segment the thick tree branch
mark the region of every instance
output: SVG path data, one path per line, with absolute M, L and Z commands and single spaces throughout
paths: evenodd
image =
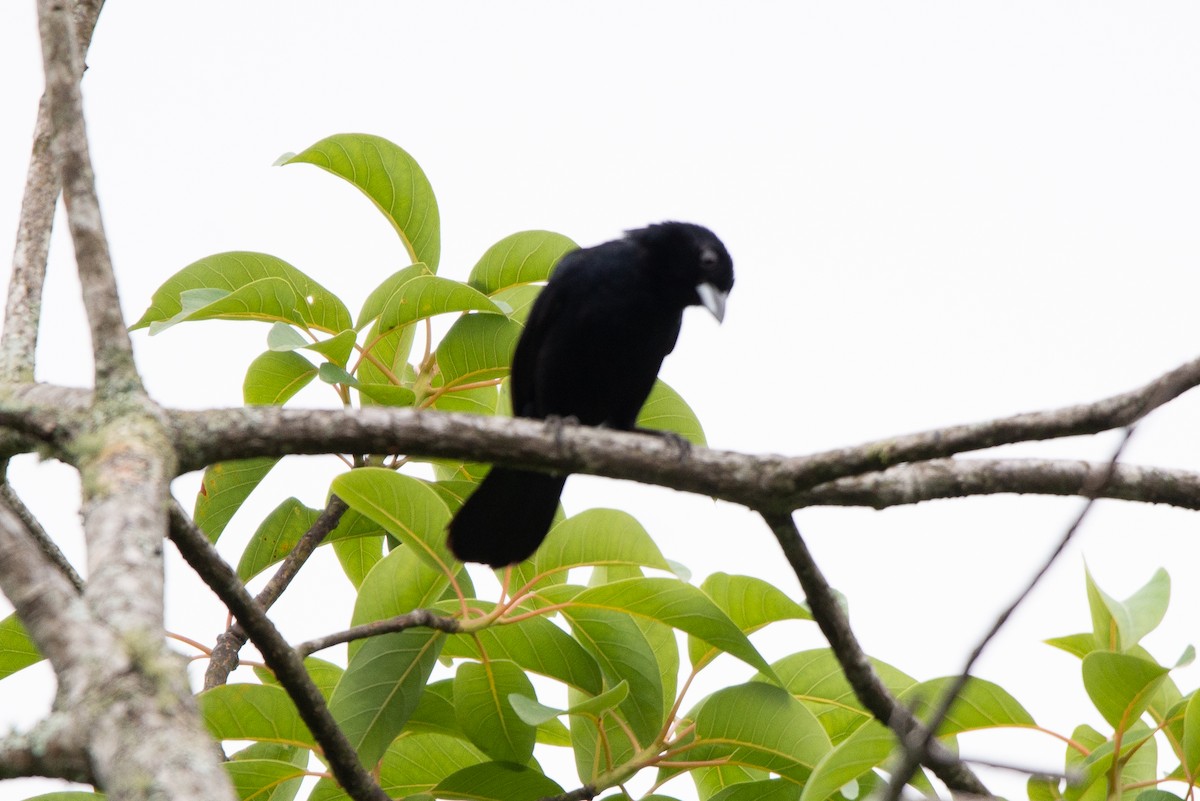
M 1107 464 L 1082 461 L 1040 459 L 941 459 L 928 462 L 901 465 L 875 473 L 832 481 L 792 498 L 799 508 L 814 506 L 859 506 L 881 509 L 931 500 L 999 494 L 1025 494 L 1087 497 L 1085 490 L 1091 479 L 1108 471 Z M 1200 474 L 1180 470 L 1124 464 L 1120 464 L 1100 492 L 1102 498 L 1168 505 L 1184 509 L 1200 510 Z
M 324 699 L 306 671 L 302 658 L 292 649 L 248 592 L 231 567 L 223 561 L 206 537 L 176 503 L 171 508 L 171 539 L 189 564 L 237 618 L 280 683 L 294 700 L 302 718 L 321 747 L 336 780 L 355 801 L 389 801 L 388 797 L 361 764 L 353 747 L 331 715 Z
M 813 559 L 789 513 L 762 513 L 800 582 L 811 611 L 860 702 L 881 722 L 891 728 L 902 743 L 924 730 L 908 708 L 898 702 L 879 678 L 858 642 L 836 597 Z M 990 796 L 988 790 L 970 770 L 953 754 L 931 740 L 923 761 L 952 791 L 981 796 Z
M 275 603 L 309 557 L 338 524 L 348 507 L 339 497 L 331 496 L 325 509 L 284 560 L 280 567 L 254 599 L 264 612 Z M 238 652 L 248 639 L 246 632 L 239 624 L 235 623 L 219 636 L 215 647 L 210 655 L 204 686 L 206 690 L 225 683 L 229 675 L 238 665 Z M 301 657 L 309 655 L 301 651 Z
M 91 767 L 85 750 L 77 737 L 64 736 L 75 723 L 61 713 L 57 713 L 41 723 L 28 733 L 12 734 L 0 738 L 0 779 L 39 776 L 49 778 L 57 778 L 80 783 L 94 783 Z

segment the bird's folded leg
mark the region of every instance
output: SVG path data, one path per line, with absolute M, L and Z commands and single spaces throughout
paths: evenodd
M 580 420 L 574 415 L 565 416 L 553 415 L 549 415 L 544 419 L 547 430 L 553 433 L 556 447 L 561 453 L 564 448 L 563 433 L 566 426 L 576 426 L 580 425 Z
M 643 434 L 654 436 L 666 440 L 674 446 L 677 452 L 677 460 L 682 462 L 690 453 L 692 448 L 692 443 L 677 432 L 639 427 L 634 427 L 633 431 Z

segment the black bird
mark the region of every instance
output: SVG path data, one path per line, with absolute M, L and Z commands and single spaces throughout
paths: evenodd
M 521 417 L 574 419 L 586 425 L 632 430 L 666 355 L 672 351 L 680 331 L 683 309 L 702 304 L 721 322 L 733 278 L 732 260 L 722 242 L 705 227 L 681 222 L 666 222 L 627 232 L 624 238 L 566 254 L 534 304 L 514 354 L 510 376 L 514 414 Z M 534 553 L 548 532 L 567 476 L 497 467 L 492 469 L 449 524 L 448 546 L 459 559 L 498 567 L 522 561 Z

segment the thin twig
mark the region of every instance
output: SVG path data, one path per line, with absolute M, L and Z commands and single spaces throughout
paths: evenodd
M 910 710 L 896 700 L 877 675 L 857 640 L 835 595 L 808 550 L 790 514 L 762 512 L 799 580 L 813 616 L 829 644 L 856 696 L 868 711 L 894 732 L 902 742 L 922 728 Z M 933 740 L 923 761 L 952 791 L 985 796 L 989 795 L 985 785 L 953 754 Z
M 348 507 L 339 497 L 331 496 L 326 507 L 289 553 L 273 576 L 254 599 L 264 612 L 274 604 L 297 574 L 300 568 L 329 534 L 337 526 Z M 208 689 L 225 683 L 229 675 L 239 664 L 238 653 L 248 639 L 243 627 L 235 623 L 229 626 L 225 632 L 218 636 L 205 676 L 204 688 Z
M 43 554 L 71 583 L 78 593 L 83 593 L 84 583 L 82 578 L 33 514 L 25 505 L 7 481 L 3 481 L 0 485 L 0 498 L 23 522 L 29 535 Z
M 189 564 L 238 619 L 280 683 L 293 699 L 302 718 L 312 733 L 339 784 L 356 801 L 389 801 L 387 795 L 360 762 L 354 748 L 333 718 L 323 697 L 306 671 L 302 657 L 292 649 L 248 592 L 229 565 L 223 561 L 204 534 L 192 522 L 176 502 L 171 511 L 171 539 Z
M 419 627 L 425 627 L 449 633 L 458 633 L 461 629 L 460 622 L 454 618 L 442 616 L 426 609 L 419 609 L 402 615 L 353 627 L 346 630 L 298 644 L 294 649 L 304 658 L 316 652 L 339 644 L 389 633 L 393 633 Z
M 892 773 L 885 801 L 898 801 L 903 788 L 911 778 L 917 767 L 923 760 L 936 732 L 944 721 L 970 679 L 971 671 L 983 652 L 1016 610 L 1026 599 L 1065 550 L 1088 516 L 1103 489 L 1111 480 L 1121 456 L 1135 431 L 1136 426 L 1130 426 L 1114 451 L 1106 471 L 1091 477 L 1079 493 L 1088 499 L 1076 517 L 1063 533 L 1055 547 L 1016 598 L 1003 610 L 969 656 L 961 672 L 943 693 L 933 714 L 922 731 L 903 739 L 904 755 Z

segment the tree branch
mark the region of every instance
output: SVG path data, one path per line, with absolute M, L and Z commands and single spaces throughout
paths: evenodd
M 322 749 L 336 780 L 355 801 L 389 801 L 388 797 L 361 764 L 353 747 L 333 718 L 323 697 L 307 673 L 302 658 L 292 649 L 248 592 L 231 567 L 223 561 L 206 537 L 177 504 L 172 504 L 170 536 L 183 557 L 237 618 L 280 683 L 294 700 L 301 716 Z
M 66 577 L 79 594 L 85 589 L 83 580 L 53 540 L 7 482 L 2 482 L 0 486 L 0 502 L 4 503 L 22 522 L 28 535 L 46 558 L 50 562 Z
M 425 627 L 449 633 L 456 633 L 461 629 L 458 619 L 439 615 L 427 609 L 418 609 L 411 612 L 390 618 L 356 626 L 349 629 L 299 644 L 294 648 L 302 657 L 306 657 L 320 650 L 351 641 L 405 630 L 418 627 Z
M 0 779 L 38 776 L 91 784 L 95 782 L 86 751 L 76 737 L 65 736 L 75 723 L 61 714 L 55 714 L 40 723 L 27 733 L 13 733 L 0 738 Z
M 29 382 L 34 381 L 34 363 L 49 245 L 57 198 L 60 191 L 60 177 L 51 153 L 52 128 L 48 93 L 44 93 L 39 105 L 32 149 L 18 226 L 4 320 L 3 334 L 0 338 L 0 374 L 6 381 Z M 78 35 L 81 61 L 87 51 L 103 0 L 78 0 L 74 5 L 75 29 Z
M 75 23 L 63 0 L 39 0 L 39 19 L 52 137 L 52 152 L 59 167 L 85 305 L 91 329 L 97 393 L 102 397 L 117 397 L 128 391 L 143 392 L 133 359 L 132 347 L 123 318 L 96 191 L 83 113 L 79 82 L 82 74 L 82 60 L 75 31 Z
M 902 743 L 924 730 L 908 708 L 898 702 L 878 677 L 857 640 L 837 599 L 809 552 L 790 514 L 763 512 L 763 516 L 775 535 L 783 551 L 799 580 L 812 613 L 860 702 L 881 722 L 894 732 Z M 929 748 L 922 761 L 953 791 L 975 795 L 990 796 L 989 792 L 976 776 L 958 758 L 935 741 L 929 741 Z
M 348 507 L 339 497 L 331 496 L 325 509 L 284 560 L 280 567 L 254 599 L 264 612 L 275 603 L 309 557 L 338 524 Z M 239 624 L 235 623 L 217 638 L 217 642 L 210 656 L 204 684 L 205 690 L 226 683 L 230 673 L 238 666 L 238 653 L 248 639 L 246 632 Z M 302 658 L 312 652 L 301 652 Z

